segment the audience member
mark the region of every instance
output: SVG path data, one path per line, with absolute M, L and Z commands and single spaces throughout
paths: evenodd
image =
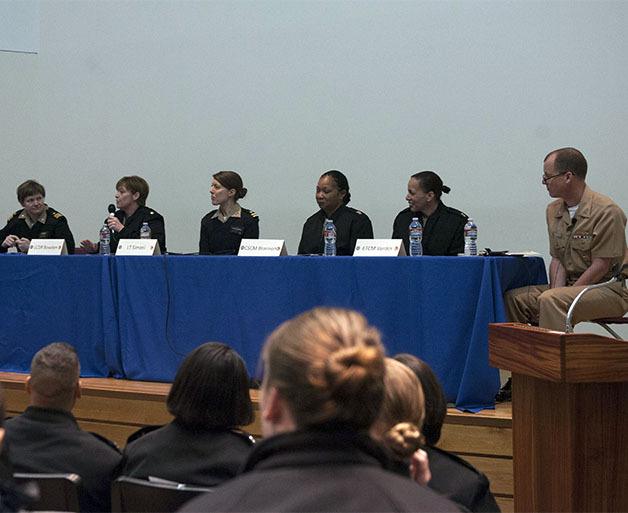
M 464 213 L 443 204 L 441 200 L 442 193 L 449 193 L 450 189 L 437 174 L 431 171 L 422 171 L 411 176 L 408 183 L 408 192 L 406 197 L 409 207 L 401 211 L 396 217 L 393 224 L 393 239 L 402 239 L 407 253 L 409 254 L 409 226 L 413 217 L 418 217 L 423 227 L 423 237 L 422 242 L 424 255 L 445 256 L 454 256 L 464 251 L 464 227 L 468 218 Z
M 71 412 L 81 393 L 79 378 L 80 368 L 78 357 L 73 347 L 65 343 L 52 343 L 37 352 L 31 363 L 31 373 L 26 383 L 26 389 L 31 402 L 23 414 L 6 421 L 6 440 L 15 472 L 38 473 L 77 473 L 82 479 L 79 494 L 81 511 L 110 511 L 110 493 L 111 482 L 121 460 L 121 455 L 116 449 L 90 433 L 81 430 Z
M 30 498 L 17 487 L 13 481 L 12 474 L 13 470 L 8 455 L 4 441 L 5 434 L 4 423 L 5 416 L 4 399 L 4 393 L 2 387 L 0 387 L 0 513 L 22 511 L 24 505 L 28 504 Z
M 398 463 L 398 469 L 399 473 L 406 476 L 410 475 L 418 482 L 424 485 L 428 483 L 431 477 L 429 469 L 427 454 L 421 449 L 422 441 L 420 430 L 424 415 L 424 401 L 422 388 L 417 378 L 409 368 L 403 364 L 390 358 L 385 358 L 386 371 L 384 383 L 385 387 L 384 399 L 377 419 L 370 430 L 371 436 L 385 445 L 393 454 Z
M 147 223 L 151 231 L 151 239 L 157 239 L 161 253 L 166 253 L 166 240 L 164 219 L 162 215 L 145 205 L 149 192 L 149 186 L 145 179 L 136 175 L 122 177 L 116 184 L 115 200 L 117 208 L 113 216 L 108 217 L 106 221 L 111 231 L 110 250 L 112 254 L 116 252 L 118 244 L 121 239 L 139 239 L 142 226 Z M 81 245 L 87 252 L 94 253 L 98 252 L 98 243 L 94 243 L 88 240 L 82 240 Z
M 305 221 L 298 249 L 298 254 L 322 254 L 324 249 L 323 233 L 324 223 L 327 218 L 333 220 L 336 228 L 336 255 L 352 255 L 358 239 L 373 239 L 373 230 L 371 222 L 365 213 L 347 206 L 351 197 L 348 181 L 344 174 L 336 170 L 330 170 L 322 175 L 317 184 L 315 197 L 320 210 L 311 216 Z
M 240 245 L 242 239 L 259 239 L 259 218 L 255 212 L 241 207 L 237 201 L 246 197 L 247 192 L 240 175 L 233 171 L 221 171 L 213 175 L 210 190 L 211 204 L 219 207 L 205 215 L 201 221 L 201 226 L 199 246 L 199 253 L 204 255 L 215 254 L 233 255 L 238 253 Z
M 244 362 L 236 352 L 223 343 L 207 343 L 198 347 L 185 358 L 178 371 L 167 399 L 167 409 L 175 418 L 170 424 L 148 433 L 129 444 L 124 453 L 123 475 L 145 479 L 156 477 L 176 482 L 200 486 L 214 486 L 235 476 L 251 451 L 253 440 L 250 435 L 236 430 L 237 426 L 246 425 L 253 421 L 252 406 L 248 388 L 249 378 Z
M 22 252 L 28 252 L 31 239 L 65 239 L 68 253 L 74 253 L 75 243 L 66 218 L 62 214 L 46 204 L 45 199 L 46 194 L 43 186 L 34 180 L 28 180 L 17 187 L 17 199 L 23 208 L 11 215 L 6 225 L 0 232 L 0 252 L 7 252 L 8 248 L 13 247 Z
M 184 511 L 448 511 L 458 511 L 454 504 L 408 479 L 384 469 L 390 464 L 385 451 L 367 434 L 381 406 L 384 389 L 384 353 L 379 334 L 360 314 L 348 310 L 317 308 L 284 323 L 271 334 L 263 349 L 264 374 L 260 404 L 262 428 L 265 438 L 253 450 L 241 475 L 187 504 Z
M 425 362 L 410 354 L 398 354 L 394 358 L 410 368 L 420 381 L 425 400 L 425 416 L 421 429 L 425 442 L 424 448 L 428 454 L 430 470 L 432 477 L 428 484 L 430 488 L 444 495 L 473 512 L 499 512 L 499 508 L 490 490 L 488 480 L 485 475 L 461 458 L 437 447 L 446 413 L 447 408 L 444 393 L 438 380 L 432 370 Z

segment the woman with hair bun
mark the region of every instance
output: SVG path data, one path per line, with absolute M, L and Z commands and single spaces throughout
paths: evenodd
M 424 394 L 425 408 L 425 416 L 422 422 L 421 432 L 425 442 L 423 449 L 428 453 L 431 476 L 428 486 L 432 489 L 461 505 L 471 512 L 499 512 L 500 510 L 490 490 L 488 478 L 465 460 L 436 446 L 440 439 L 442 426 L 446 415 L 447 405 L 443 390 L 438 379 L 428 364 L 413 355 L 402 353 L 393 358 L 408 368 L 418 379 Z
M 264 512 L 311 511 L 377 512 L 388 511 L 459 511 L 453 503 L 404 477 L 389 471 L 391 462 L 386 451 L 369 436 L 369 430 L 377 417 L 384 394 L 384 351 L 378 331 L 359 313 L 340 309 L 316 308 L 285 322 L 270 335 L 262 351 L 264 374 L 260 400 L 260 415 L 264 439 L 255 447 L 239 476 L 209 493 L 186 504 L 182 511 Z
M 210 191 L 212 205 L 218 206 L 217 210 L 213 210 L 203 217 L 201 224 L 199 247 L 199 254 L 206 255 L 215 254 L 230 255 L 237 254 L 242 239 L 259 239 L 259 220 L 255 212 L 241 207 L 237 201 L 246 196 L 247 191 L 239 174 L 233 171 L 221 171 L 213 175 Z
M 413 217 L 418 217 L 423 227 L 423 237 L 422 242 L 424 255 L 441 256 L 454 256 L 464 251 L 464 227 L 468 219 L 467 215 L 460 211 L 443 204 L 441 200 L 442 193 L 449 193 L 450 189 L 434 171 L 422 171 L 411 176 L 408 183 L 408 192 L 406 197 L 409 207 L 401 211 L 396 217 L 393 224 L 393 239 L 402 239 L 407 253 L 409 254 L 409 226 Z

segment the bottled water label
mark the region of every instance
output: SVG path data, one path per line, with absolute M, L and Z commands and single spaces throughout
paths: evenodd
M 470 217 L 464 227 L 464 241 L 465 239 L 464 254 L 467 256 L 477 256 L 478 253 L 477 248 L 477 237 L 478 233 L 477 226 L 471 217 Z
M 324 225 L 323 233 L 324 243 L 324 256 L 336 256 L 336 229 L 334 224 L 332 220 L 326 218 Z

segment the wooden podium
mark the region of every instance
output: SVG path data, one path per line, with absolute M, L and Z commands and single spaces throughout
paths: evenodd
M 628 343 L 592 334 L 567 334 L 514 323 L 489 325 L 489 357 L 491 366 L 512 371 L 513 450 L 514 476 L 514 506 L 516 512 L 605 512 L 628 511 Z

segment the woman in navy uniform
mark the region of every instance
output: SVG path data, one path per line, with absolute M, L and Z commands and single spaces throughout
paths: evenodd
M 259 220 L 255 212 L 241 207 L 237 201 L 246 196 L 247 191 L 239 174 L 233 171 L 221 171 L 213 175 L 210 191 L 212 205 L 219 207 L 205 215 L 201 221 L 201 225 L 199 245 L 199 254 L 206 255 L 214 254 L 231 255 L 237 254 L 242 239 L 259 239 Z
M 157 240 L 162 254 L 166 252 L 166 245 L 165 226 L 163 216 L 145 205 L 149 192 L 149 185 L 143 178 L 134 175 L 122 177 L 116 184 L 116 190 L 115 199 L 118 210 L 106 220 L 111 232 L 110 246 L 111 253 L 115 253 L 120 239 L 139 239 L 142 225 L 146 222 L 151 230 L 151 238 Z M 98 251 L 98 244 L 85 240 L 80 243 L 87 252 L 94 253 Z
M 65 239 L 68 253 L 74 253 L 75 243 L 66 219 L 63 215 L 45 203 L 45 190 L 43 186 L 34 180 L 28 180 L 17 187 L 17 198 L 23 208 L 15 212 L 9 219 L 6 226 L 0 232 L 0 252 L 7 252 L 9 247 L 16 247 L 18 251 L 27 252 L 31 239 Z
M 249 377 L 244 362 L 234 350 L 222 343 L 205 343 L 189 354 L 180 366 L 167 399 L 167 409 L 175 417 L 171 423 L 143 435 L 127 445 L 124 454 L 122 475 L 143 479 L 147 479 L 152 476 L 180 483 L 201 486 L 214 486 L 235 476 L 253 448 L 254 439 L 248 434 L 235 428 L 253 422 L 253 411 L 249 391 Z
M 454 256 L 464 251 L 464 227 L 468 218 L 463 212 L 447 206 L 442 203 L 441 198 L 442 193 L 450 193 L 450 188 L 443 184 L 442 179 L 435 173 L 431 171 L 424 171 L 412 175 L 408 183 L 408 192 L 406 197 L 409 207 L 400 212 L 394 219 L 392 239 L 402 239 L 407 253 L 409 252 L 409 226 L 413 217 L 418 217 L 423 227 L 423 237 L 422 242 L 424 255 L 443 256 Z
M 318 181 L 316 189 L 316 201 L 320 210 L 308 218 L 304 224 L 301 238 L 298 249 L 298 254 L 322 254 L 324 249 L 323 232 L 323 226 L 326 219 L 333 219 L 336 229 L 336 255 L 352 255 L 357 239 L 373 239 L 373 229 L 370 219 L 365 213 L 347 206 L 351 198 L 348 181 L 344 174 L 336 170 L 330 170 L 323 174 Z
M 447 404 L 443 390 L 435 374 L 427 364 L 415 356 L 406 353 L 397 355 L 393 358 L 408 367 L 417 377 L 423 390 L 425 405 L 425 416 L 420 430 L 425 442 L 423 448 L 428 454 L 431 477 L 428 487 L 465 507 L 469 512 L 499 512 L 500 510 L 490 490 L 488 478 L 465 460 L 440 448 L 436 447 L 441 435 L 442 426 L 447 412 Z

